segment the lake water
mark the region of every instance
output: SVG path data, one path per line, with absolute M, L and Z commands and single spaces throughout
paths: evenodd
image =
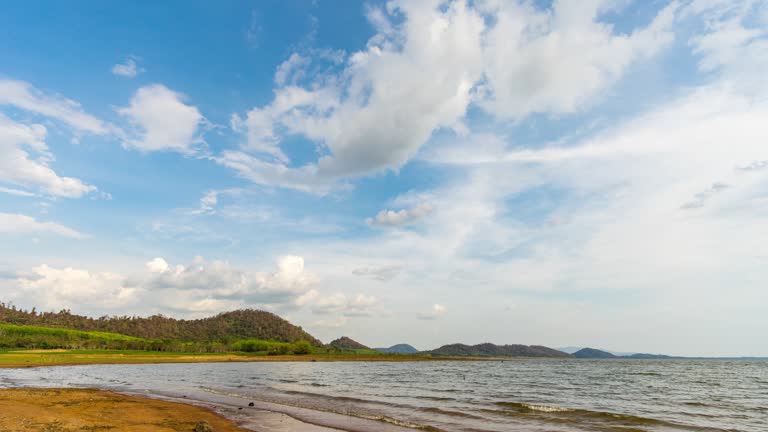
M 0 386 L 69 387 L 92 386 L 124 391 L 179 397 L 235 406 L 254 401 L 257 407 L 286 413 L 309 422 L 352 430 L 397 430 L 401 427 L 451 431 L 620 431 L 628 432 L 717 431 L 768 432 L 768 361 L 658 360 L 508 360 L 503 362 L 339 362 L 171 364 L 155 365 L 104 365 L 0 370 Z M 239 415 L 248 416 L 247 408 Z

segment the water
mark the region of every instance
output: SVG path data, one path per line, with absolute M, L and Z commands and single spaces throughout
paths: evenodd
M 660 360 L 510 360 L 502 362 L 444 362 L 230 363 L 142 365 L 103 365 L 0 370 L 0 387 L 26 386 L 49 387 L 93 386 L 125 391 L 173 395 L 211 401 L 234 400 L 250 401 L 323 424 L 324 415 L 360 419 L 374 419 L 371 431 L 395 424 L 415 428 L 450 431 L 622 431 L 626 432 L 721 431 L 768 432 L 768 361 Z M 359 421 L 354 428 L 365 429 Z

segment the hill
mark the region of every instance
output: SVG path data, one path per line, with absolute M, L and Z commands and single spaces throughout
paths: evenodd
M 681 358 L 672 356 L 657 354 L 637 353 L 635 354 L 630 355 L 626 356 L 621 357 L 623 358 L 632 359 L 668 359 Z
M 568 354 L 548 347 L 532 345 L 533 346 L 519 345 L 496 345 L 489 343 L 485 343 L 471 346 L 463 344 L 455 344 L 445 345 L 437 349 L 424 352 L 436 356 L 460 356 L 483 357 L 537 357 L 560 358 L 567 358 L 572 357 Z
M 601 351 L 607 352 L 615 356 L 620 357 L 624 357 L 629 356 L 635 354 L 635 352 L 623 352 L 611 350 L 600 348 L 595 348 Z M 571 354 L 588 347 L 578 346 L 567 346 L 565 347 L 561 347 L 557 348 L 558 350 Z
M 320 348 L 322 343 L 299 327 L 269 312 L 247 309 L 222 313 L 211 317 L 193 320 L 176 319 L 159 315 L 147 317 L 126 316 L 114 317 L 103 316 L 98 318 L 76 315 L 65 309 L 58 312 L 46 312 L 38 313 L 34 308 L 30 311 L 21 310 L 0 302 L 0 323 L 58 328 L 64 328 L 73 330 L 115 333 L 147 339 L 168 340 L 189 342 L 210 343 L 214 342 L 227 343 L 237 340 L 248 339 L 271 340 L 283 342 L 294 342 L 305 340 Z
M 328 347 L 336 348 L 344 350 L 357 350 L 359 349 L 370 350 L 370 348 L 346 336 L 343 336 L 329 343 Z
M 573 357 L 585 359 L 598 359 L 621 358 L 609 352 L 591 348 L 584 348 L 578 351 L 577 351 L 572 354 Z
M 409 354 L 417 353 L 419 351 L 412 346 L 408 344 L 397 344 L 387 348 L 374 348 L 374 350 L 385 353 Z

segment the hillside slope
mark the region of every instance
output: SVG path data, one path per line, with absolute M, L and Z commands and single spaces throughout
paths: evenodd
M 30 311 L 20 310 L 0 302 L 0 323 L 63 328 L 86 331 L 95 331 L 115 333 L 149 339 L 166 339 L 190 342 L 228 342 L 240 339 L 274 340 L 284 342 L 293 342 L 305 340 L 316 346 L 322 346 L 322 342 L 298 327 L 272 313 L 258 310 L 246 309 L 222 313 L 212 317 L 193 320 L 176 319 L 158 315 L 147 317 L 126 316 L 94 318 L 72 314 L 69 310 L 39 313 L 34 310 Z
M 463 344 L 455 344 L 445 345 L 437 349 L 424 352 L 436 356 L 460 356 L 483 357 L 538 357 L 561 358 L 567 358 L 572 357 L 568 354 L 548 347 L 534 345 L 530 346 L 513 344 L 514 345 L 497 345 L 489 343 L 484 343 L 471 346 Z
M 370 348 L 346 336 L 343 336 L 327 344 L 329 347 L 338 348 L 344 350 L 370 349 Z
M 572 354 L 573 357 L 585 359 L 599 359 L 620 358 L 612 353 L 596 349 L 590 348 L 584 348 Z
M 418 350 L 412 346 L 408 344 L 397 344 L 387 348 L 374 348 L 374 350 L 385 353 L 408 354 L 418 353 Z

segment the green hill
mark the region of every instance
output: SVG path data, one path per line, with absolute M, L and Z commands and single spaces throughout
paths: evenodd
M 612 353 L 596 349 L 590 348 L 584 348 L 580 350 L 571 355 L 577 358 L 592 359 L 597 359 L 620 358 Z
M 413 354 L 418 352 L 418 350 L 412 346 L 408 344 L 397 344 L 387 348 L 374 348 L 374 350 L 385 353 L 408 354 Z
M 299 327 L 269 312 L 247 309 L 222 313 L 212 317 L 193 320 L 176 319 L 159 315 L 147 317 L 121 316 L 95 318 L 72 314 L 69 310 L 39 313 L 34 308 L 30 311 L 20 310 L 0 302 L 0 323 L 6 324 L 27 325 L 94 332 L 116 333 L 137 338 L 202 343 L 217 343 L 228 344 L 238 340 L 248 339 L 269 340 L 290 343 L 304 340 L 317 347 L 321 347 L 323 343 Z
M 327 346 L 331 348 L 337 348 L 343 350 L 370 350 L 370 348 L 346 336 L 343 336 L 329 343 Z

